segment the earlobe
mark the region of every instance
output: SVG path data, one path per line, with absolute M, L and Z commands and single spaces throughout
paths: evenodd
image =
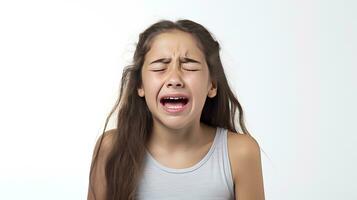
M 217 92 L 216 93 L 216 89 L 212 89 L 214 90 L 210 90 L 208 94 L 208 97 L 212 98 L 216 96 Z
M 212 83 L 211 88 L 209 91 L 207 96 L 211 98 L 215 97 L 217 93 L 217 89 L 216 85 Z
M 144 90 L 142 88 L 138 88 L 137 92 L 138 90 L 138 94 L 140 97 L 144 97 Z

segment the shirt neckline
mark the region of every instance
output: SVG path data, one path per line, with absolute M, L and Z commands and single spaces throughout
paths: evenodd
M 192 166 L 191 167 L 183 168 L 173 168 L 165 166 L 158 162 L 151 154 L 147 149 L 146 151 L 147 156 L 151 162 L 159 168 L 167 172 L 172 173 L 187 173 L 195 170 L 202 166 L 210 157 L 214 150 L 215 149 L 219 134 L 220 127 L 216 127 L 216 130 L 214 139 L 212 144 L 209 150 L 203 158 L 198 162 Z

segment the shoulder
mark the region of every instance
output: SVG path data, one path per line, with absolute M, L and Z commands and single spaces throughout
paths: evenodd
M 105 199 L 106 187 L 105 169 L 106 161 L 111 150 L 113 146 L 115 137 L 117 135 L 117 131 L 114 129 L 105 132 L 100 136 L 96 143 L 93 154 L 91 169 L 90 180 L 90 184 L 88 190 L 88 194 L 87 198 L 88 200 L 99 199 Z M 96 196 L 93 195 L 96 194 Z
M 230 132 L 228 141 L 230 158 L 232 168 L 232 176 L 234 183 L 235 199 L 257 199 L 264 200 L 264 189 L 262 168 L 260 154 L 260 148 L 258 143 L 253 136 L 245 134 L 239 134 Z
M 231 163 L 232 168 L 232 175 L 234 180 L 236 180 L 237 175 L 238 177 L 238 171 L 240 171 L 239 174 L 244 173 L 243 170 L 247 169 L 250 167 L 260 163 L 260 148 L 259 144 L 253 136 L 247 134 L 237 133 L 229 131 L 228 132 L 228 143 L 229 155 Z
M 95 148 L 93 154 L 93 158 L 97 152 L 98 154 L 98 149 L 100 156 L 104 154 L 108 154 L 112 148 L 114 143 L 115 138 L 117 135 L 117 129 L 110 129 L 112 130 L 105 131 L 98 139 L 96 143 Z
M 253 136 L 247 134 L 239 133 L 228 131 L 228 144 L 231 148 L 229 149 L 231 150 L 233 154 L 238 155 L 245 157 L 249 157 L 254 156 L 258 153 L 260 152 L 260 148 L 259 144 Z
M 111 146 L 114 140 L 114 139 L 117 135 L 117 129 L 113 129 L 105 131 L 103 135 L 100 137 L 104 137 L 103 140 L 103 145 L 107 146 L 107 147 Z

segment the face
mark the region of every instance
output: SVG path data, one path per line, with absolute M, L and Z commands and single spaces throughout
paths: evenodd
M 148 107 L 152 114 L 155 123 L 160 123 L 165 126 L 175 129 L 183 128 L 191 123 L 199 123 L 204 104 L 207 97 L 212 98 L 216 95 L 216 87 L 212 82 L 210 78 L 208 66 L 203 53 L 199 48 L 196 40 L 191 34 L 176 30 L 162 33 L 154 37 L 150 49 L 145 56 L 144 62 L 141 73 L 142 77 L 142 84 L 138 89 L 138 95 L 145 98 Z M 181 104 L 173 104 L 167 103 L 163 104 L 161 100 L 164 96 L 184 96 L 189 101 Z

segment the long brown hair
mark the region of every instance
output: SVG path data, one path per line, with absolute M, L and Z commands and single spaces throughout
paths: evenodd
M 150 136 L 153 123 L 152 116 L 146 104 L 145 99 L 140 97 L 137 93 L 137 89 L 141 84 L 142 79 L 141 75 L 141 71 L 145 55 L 149 50 L 153 38 L 159 34 L 173 29 L 183 31 L 192 34 L 196 39 L 200 48 L 204 54 L 208 66 L 211 79 L 217 86 L 217 93 L 215 97 L 206 99 L 200 119 L 201 122 L 215 127 L 219 126 L 227 129 L 233 132 L 237 132 L 236 127 L 236 110 L 239 109 L 239 123 L 243 134 L 250 135 L 244 123 L 243 110 L 237 98 L 230 88 L 226 78 L 219 54 L 220 46 L 209 31 L 201 25 L 193 21 L 185 19 L 180 19 L 175 22 L 167 20 L 161 20 L 151 25 L 139 35 L 139 38 L 133 58 L 133 63 L 124 68 L 122 76 L 119 97 L 106 120 L 102 136 L 106 135 L 106 129 L 109 119 L 118 108 L 115 138 L 114 136 L 113 145 L 105 165 L 106 187 L 106 200 L 134 200 L 137 189 L 137 185 L 141 175 L 146 148 L 145 147 Z M 97 151 L 94 155 L 91 165 L 90 172 L 90 180 L 93 172 L 93 168 L 98 159 L 98 153 L 104 137 L 101 137 Z M 90 188 L 92 186 L 91 181 L 89 181 Z

